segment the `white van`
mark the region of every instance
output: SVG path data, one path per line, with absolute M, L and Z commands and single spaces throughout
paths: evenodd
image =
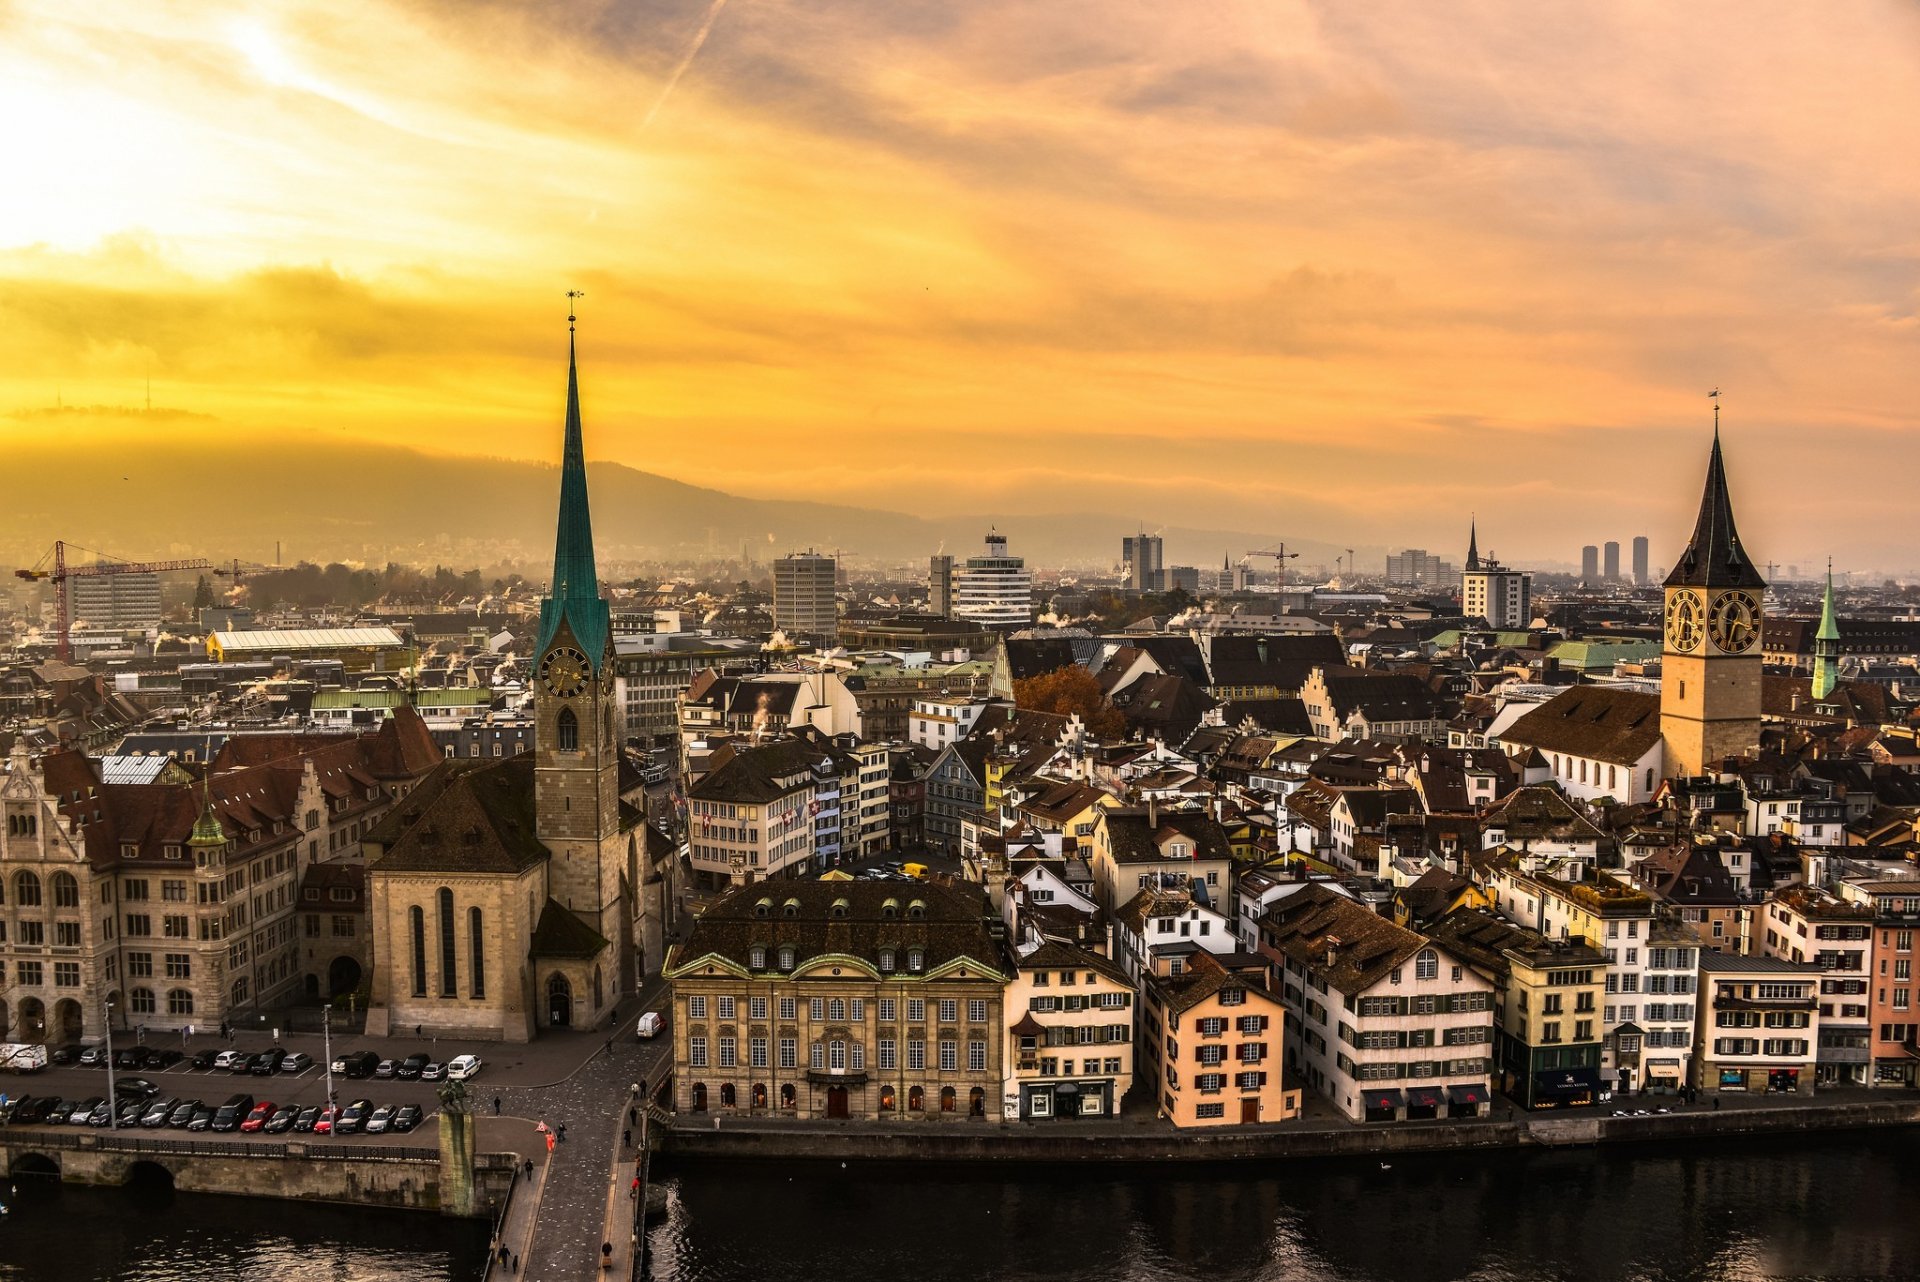
M 21 1073 L 38 1072 L 48 1066 L 48 1051 L 44 1044 L 9 1043 L 0 1046 L 0 1070 Z
M 637 1022 L 637 1037 L 642 1040 L 649 1040 L 658 1036 L 665 1028 L 664 1018 L 660 1013 L 650 1011 L 643 1014 Z

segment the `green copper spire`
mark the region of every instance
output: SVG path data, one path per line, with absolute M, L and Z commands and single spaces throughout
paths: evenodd
M 560 496 L 553 577 L 542 605 L 540 634 L 536 653 L 542 653 L 550 646 L 564 621 L 581 649 L 597 671 L 610 635 L 609 609 L 598 590 L 583 447 L 574 338 L 574 315 L 569 315 L 569 368 Z
M 211 806 L 210 785 L 203 781 L 203 794 L 201 811 L 190 831 L 188 844 L 196 846 L 218 846 L 226 843 L 224 830 Z
M 1822 614 L 1815 640 L 1812 693 L 1815 700 L 1822 700 L 1830 696 L 1838 682 L 1838 663 L 1840 656 L 1840 636 L 1835 615 L 1831 566 L 1829 561 L 1824 594 Z

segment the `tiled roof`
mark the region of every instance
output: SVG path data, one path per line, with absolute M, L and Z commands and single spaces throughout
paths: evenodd
M 1274 947 L 1341 992 L 1350 995 L 1366 992 L 1428 943 L 1421 935 L 1399 926 L 1368 908 L 1316 884 L 1283 899 L 1268 909 L 1262 934 Z
M 1520 717 L 1502 736 L 1504 742 L 1615 764 L 1634 765 L 1661 741 L 1658 696 L 1604 686 L 1574 686 Z
M 406 873 L 483 872 L 517 874 L 550 857 L 537 836 L 532 755 L 524 754 L 500 760 L 454 759 L 444 761 L 437 771 L 392 809 L 365 839 L 380 848 L 372 864 L 377 874 Z
M 750 969 L 754 947 L 767 949 L 767 967 L 775 965 L 779 947 L 794 947 L 797 967 L 823 954 L 856 956 L 878 966 L 881 949 L 895 950 L 895 977 L 907 977 L 907 949 L 924 950 L 923 974 L 953 961 L 967 958 L 988 972 L 1003 973 L 1006 962 L 993 929 L 998 923 L 982 891 L 970 886 L 859 881 L 837 882 L 775 880 L 734 887 L 718 895 L 694 922 L 687 940 L 675 946 L 668 961 L 668 973 L 704 956 L 716 955 Z M 844 916 L 835 916 L 835 904 L 844 905 Z M 924 916 L 912 915 L 917 904 Z

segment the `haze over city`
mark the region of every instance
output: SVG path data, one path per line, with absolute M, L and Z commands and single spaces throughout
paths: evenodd
M 1900 487 L 1858 484 L 1914 465 L 1920 173 L 1902 159 L 1920 150 L 1920 14 L 1907 5 L 1468 6 L 804 3 L 763 0 L 567 5 L 208 3 L 179 8 L 18 0 L 0 7 L 0 106 L 18 123 L 0 142 L 11 198 L 0 209 L 0 441 L 114 454 L 113 480 L 188 440 L 282 460 L 398 443 L 426 452 L 556 462 L 563 290 L 580 288 L 589 456 L 745 497 L 810 500 L 939 516 L 1084 511 L 1350 545 L 1436 547 L 1458 557 L 1469 511 L 1506 559 L 1568 564 L 1582 544 L 1644 533 L 1671 549 L 1695 497 L 1717 385 L 1751 546 L 1770 559 L 1895 572 L 1911 568 Z M 173 497 L 100 479 L 72 494 L 72 517 Z M 326 556 L 325 530 L 286 530 Z

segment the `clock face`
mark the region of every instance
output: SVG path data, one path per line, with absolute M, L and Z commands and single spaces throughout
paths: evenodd
M 1688 653 L 1698 648 L 1702 633 L 1702 610 L 1699 595 L 1690 591 L 1677 591 L 1668 599 L 1666 623 L 1666 637 L 1669 647 L 1676 652 Z
M 567 698 L 575 697 L 585 689 L 590 673 L 586 656 L 568 646 L 551 651 L 541 665 L 541 678 L 547 692 L 558 697 Z
M 1729 654 L 1741 654 L 1751 649 L 1760 641 L 1760 604 L 1752 594 L 1742 591 L 1732 591 L 1718 596 L 1711 605 L 1708 621 L 1708 635 L 1717 648 Z

